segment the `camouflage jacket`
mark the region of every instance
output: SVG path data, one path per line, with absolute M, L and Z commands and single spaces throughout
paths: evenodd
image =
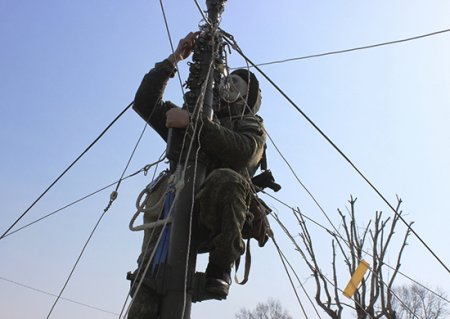
M 216 168 L 230 168 L 248 177 L 254 174 L 263 155 L 266 137 L 261 118 L 255 115 L 247 114 L 239 117 L 215 119 L 215 121 L 205 120 L 200 135 L 201 148 L 211 160 L 210 170 Z M 133 108 L 144 120 L 148 122 L 157 133 L 167 142 L 168 129 L 165 125 L 166 119 L 166 112 L 171 108 L 176 107 L 173 103 L 163 100 L 163 93 L 169 78 L 173 77 L 176 71 L 174 67 L 167 59 L 155 65 L 149 73 L 145 75 L 135 97 Z

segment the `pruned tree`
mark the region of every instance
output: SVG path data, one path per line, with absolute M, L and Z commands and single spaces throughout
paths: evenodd
M 251 310 L 244 308 L 242 308 L 239 312 L 235 314 L 235 319 L 292 319 L 288 312 L 282 307 L 280 301 L 276 300 L 270 298 L 267 302 L 262 303 L 262 302 L 258 303 L 255 309 Z
M 397 255 L 396 265 L 388 268 L 384 261 L 387 255 L 388 248 L 390 248 L 397 224 L 402 212 L 400 208 L 402 200 L 398 198 L 394 216 L 383 219 L 383 213 L 376 211 L 374 220 L 369 221 L 359 232 L 355 211 L 355 203 L 357 199 L 351 196 L 349 203 L 348 215 L 338 209 L 342 224 L 342 233 L 329 231 L 333 238 L 331 242 L 332 254 L 331 262 L 332 268 L 332 274 L 329 279 L 323 272 L 316 255 L 311 235 L 304 217 L 298 209 L 294 212 L 300 226 L 300 243 L 292 236 L 288 234 L 310 270 L 316 286 L 315 300 L 319 307 L 327 313 L 330 318 L 341 319 L 344 305 L 354 309 L 356 317 L 360 319 L 370 318 L 375 319 L 381 318 L 396 319 L 392 304 L 392 290 L 394 281 L 400 268 L 402 254 L 407 244 L 407 239 L 410 234 L 409 227 L 403 236 Z M 341 281 L 345 285 L 363 258 L 368 258 L 371 265 L 371 273 L 363 279 L 359 288 L 355 292 L 352 298 L 353 304 L 349 304 L 343 299 L 338 280 L 337 258 L 338 254 L 343 259 L 348 275 Z M 391 277 L 387 278 L 386 274 L 389 269 Z
M 394 288 L 394 293 L 395 295 L 392 301 L 392 306 L 396 313 L 396 319 L 413 319 L 417 318 L 426 319 L 441 319 L 448 318 L 449 313 L 445 294 L 441 289 L 437 289 L 437 293 L 434 293 L 427 289 L 416 284 L 412 284 L 407 286 L 406 285 Z

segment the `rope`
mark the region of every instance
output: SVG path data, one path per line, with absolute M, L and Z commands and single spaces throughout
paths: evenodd
M 133 101 L 121 112 L 116 117 L 100 134 L 73 162 L 50 184 L 47 188 L 20 216 L 3 234 L 0 238 L 1 241 L 14 226 L 18 223 L 45 194 L 65 175 L 78 161 L 80 159 L 90 150 L 121 116 L 133 105 L 134 101 Z
M 250 60 L 249 60 L 237 45 L 236 42 L 225 37 L 225 39 L 242 57 L 256 68 L 260 74 L 262 74 L 272 85 L 313 127 L 347 162 L 363 179 L 376 193 L 385 203 L 392 211 L 395 215 L 399 215 L 395 210 L 395 209 L 385 197 L 347 156 L 305 113 L 299 108 L 293 100 L 288 97 L 286 93 L 279 88 L 263 71 Z M 403 223 L 442 266 L 450 275 L 450 270 L 447 266 L 423 239 L 419 235 L 406 221 L 402 216 L 398 216 Z

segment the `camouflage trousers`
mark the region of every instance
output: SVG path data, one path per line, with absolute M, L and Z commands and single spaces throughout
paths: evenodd
M 200 231 L 204 244 L 201 248 L 210 252 L 209 261 L 220 268 L 227 269 L 243 254 L 245 248 L 241 232 L 247 216 L 248 208 L 250 204 L 251 189 L 247 182 L 241 175 L 230 169 L 217 169 L 208 175 L 196 197 L 198 208 L 198 217 Z
M 211 172 L 203 183 L 195 198 L 195 211 L 197 218 L 200 246 L 201 252 L 210 252 L 209 262 L 223 269 L 228 269 L 243 253 L 245 248 L 241 232 L 247 217 L 251 196 L 251 188 L 247 181 L 238 173 L 230 169 L 216 169 Z M 134 299 L 128 315 L 128 319 L 156 319 L 158 315 L 160 298 L 155 292 L 146 286 L 142 285 Z M 141 254 L 138 260 L 139 268 L 145 268 L 152 252 L 155 248 L 160 231 L 145 230 Z M 161 209 L 157 204 L 167 187 L 167 183 L 163 182 L 154 189 L 154 196 L 148 196 L 147 207 L 155 207 L 155 211 L 144 212 L 144 224 L 157 220 Z

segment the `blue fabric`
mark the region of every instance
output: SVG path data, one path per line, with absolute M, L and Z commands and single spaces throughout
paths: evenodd
M 171 226 L 168 222 L 161 236 L 161 239 L 157 247 L 152 263 L 151 271 L 152 275 L 155 275 L 159 265 L 165 263 L 167 260 L 169 245 Z M 169 190 L 166 195 L 163 208 L 163 211 L 161 215 L 161 219 L 164 219 L 168 217 L 174 200 L 175 194 L 175 189 L 173 185 L 169 185 Z

